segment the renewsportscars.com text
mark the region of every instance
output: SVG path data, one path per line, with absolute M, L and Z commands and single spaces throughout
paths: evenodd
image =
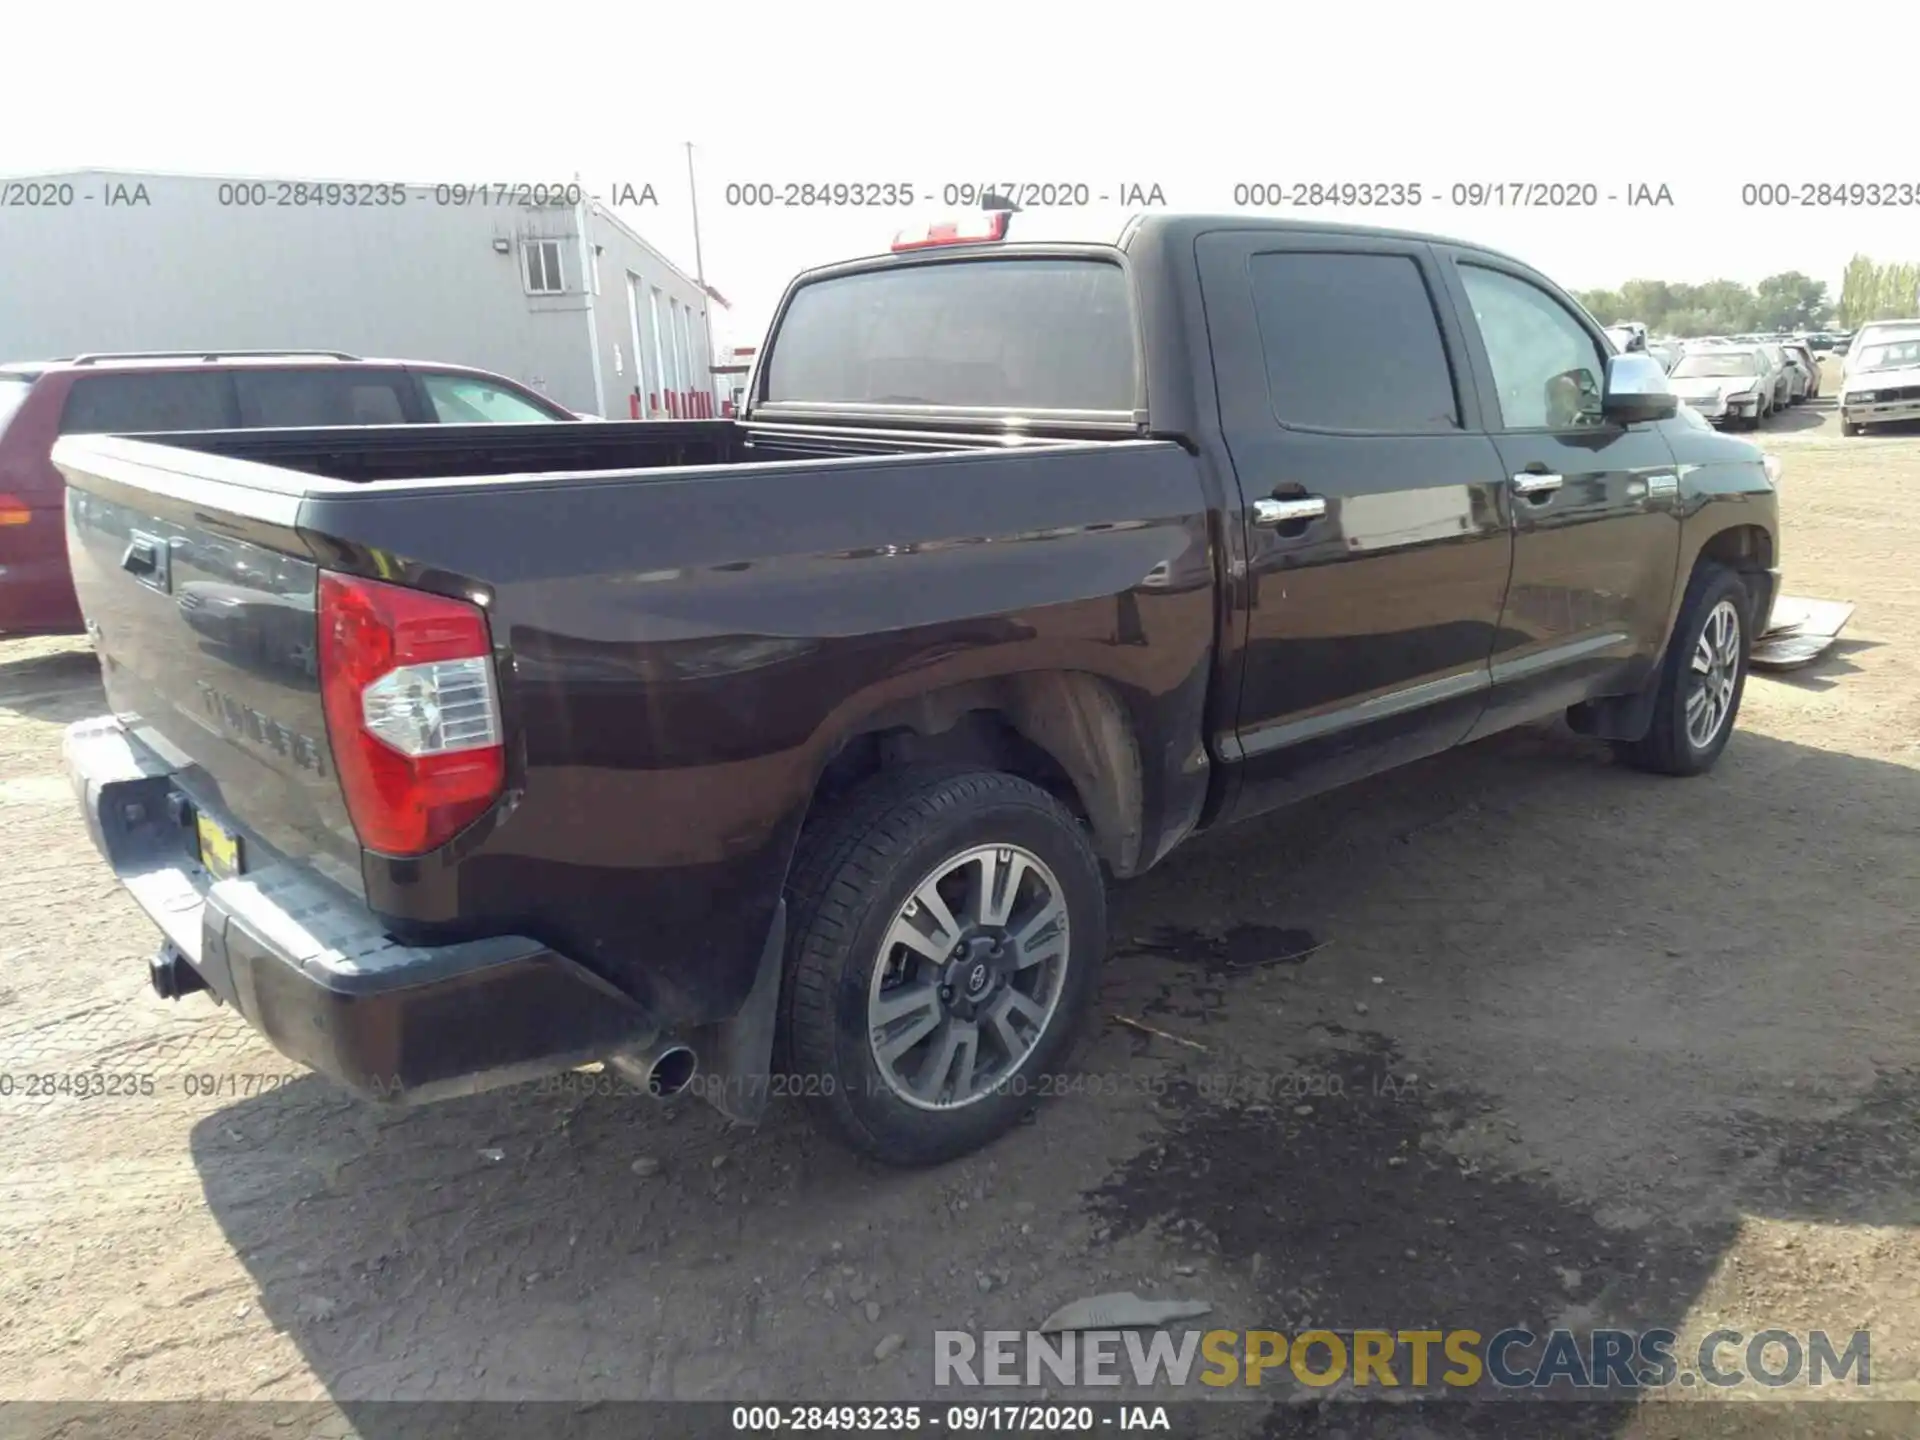
M 1107 1331 L 1051 1335 L 1022 1331 L 935 1332 L 935 1384 L 944 1387 L 1091 1386 L 1328 1387 L 1345 1382 L 1357 1388 L 1627 1391 L 1703 1386 L 1714 1388 L 1846 1385 L 1862 1389 L 1871 1383 L 1871 1338 L 1865 1330 L 1834 1337 L 1823 1331 L 1715 1329 L 1690 1344 L 1672 1329 L 1596 1329 L 1584 1335 L 1560 1328 L 1541 1334 L 1510 1327 L 1487 1336 L 1475 1330 L 1308 1330 L 1292 1335 L 1270 1330 L 1157 1332 Z

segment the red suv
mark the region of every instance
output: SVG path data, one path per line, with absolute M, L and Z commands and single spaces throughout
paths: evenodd
M 83 633 L 83 623 L 68 566 L 65 540 L 63 479 L 49 461 L 54 440 L 67 433 L 142 433 L 345 425 L 578 421 L 577 414 L 505 377 L 457 366 L 367 359 L 335 352 L 240 352 L 95 353 L 61 360 L 0 365 L 0 635 Z

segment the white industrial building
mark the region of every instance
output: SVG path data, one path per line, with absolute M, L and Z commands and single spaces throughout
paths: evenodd
M 648 244 L 613 208 L 568 183 L 525 187 L 309 181 L 89 170 L 0 180 L 0 360 L 31 360 L 105 351 L 316 349 L 456 363 L 503 373 L 575 410 L 615 419 L 719 414 L 733 389 L 712 374 L 709 308 L 727 303 Z

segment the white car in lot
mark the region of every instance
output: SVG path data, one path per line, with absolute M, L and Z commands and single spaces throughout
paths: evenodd
M 1854 334 L 1843 362 L 1843 376 L 1851 377 L 1864 350 L 1868 347 L 1894 338 L 1907 339 L 1920 337 L 1920 318 L 1877 321 L 1861 326 Z
M 1868 423 L 1920 420 L 1920 326 L 1909 332 L 1895 332 L 1853 347 L 1840 401 L 1842 433 L 1849 436 L 1858 435 Z
M 1768 361 L 1774 372 L 1775 390 L 1773 404 L 1775 409 L 1783 410 L 1803 399 L 1809 378 L 1794 365 L 1785 349 L 1778 342 L 1762 341 L 1756 347 Z
M 1673 392 L 1715 426 L 1754 428 L 1773 411 L 1777 373 L 1757 346 L 1713 345 L 1687 350 L 1668 373 Z

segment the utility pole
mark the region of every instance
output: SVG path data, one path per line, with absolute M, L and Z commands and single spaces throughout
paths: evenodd
M 711 402 L 714 392 L 713 367 L 717 359 L 714 346 L 711 312 L 712 298 L 705 281 L 698 211 L 697 179 L 695 172 L 693 142 L 687 141 L 686 147 L 696 266 L 696 280 L 701 290 L 702 310 L 706 347 L 706 364 L 703 382 L 705 391 Z
M 598 344 L 597 321 L 595 307 L 598 279 L 597 259 L 590 226 L 591 212 L 590 202 L 576 170 L 573 182 L 581 198 L 575 209 L 575 219 L 578 233 L 582 291 L 588 332 L 589 349 L 595 395 L 595 414 L 604 417 L 608 415 L 603 366 Z

